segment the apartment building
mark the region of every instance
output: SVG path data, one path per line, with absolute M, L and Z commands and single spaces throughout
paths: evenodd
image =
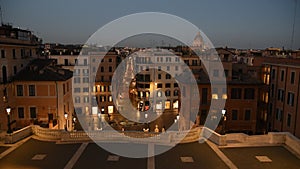
M 72 86 L 72 72 L 68 70 L 55 67 L 54 60 L 42 59 L 37 59 L 29 63 L 27 67 L 21 70 L 13 79 L 12 86 L 13 84 L 13 94 L 15 105 L 13 106 L 11 118 L 16 120 L 15 128 L 20 128 L 32 124 L 37 124 L 52 128 L 53 127 L 60 129 L 73 130 L 73 117 L 75 117 L 74 112 L 71 92 Z
M 299 91 L 300 81 L 300 66 L 300 62 L 298 59 L 286 60 L 285 58 L 283 63 L 283 59 L 273 59 L 273 61 L 269 60 L 263 63 L 263 75 L 264 81 L 268 89 L 269 93 L 268 122 L 268 131 L 286 131 L 291 133 L 300 138 L 300 126 L 298 122 L 300 121 L 300 112 L 298 106 L 300 102 L 299 101 L 300 89 Z
M 32 32 L 18 28 L 15 28 L 10 25 L 6 25 L 2 24 L 0 27 L 0 95 L 1 99 L 0 104 L 0 130 L 7 130 L 7 114 L 5 109 L 9 106 L 12 107 L 16 104 L 13 95 L 14 86 L 12 84 L 12 80 L 15 75 L 22 69 L 27 66 L 28 63 L 33 59 L 38 58 L 39 54 L 39 47 L 41 42 L 40 39 L 35 36 Z

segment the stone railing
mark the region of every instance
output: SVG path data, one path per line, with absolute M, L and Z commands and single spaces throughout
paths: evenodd
M 201 133 L 200 132 L 200 136 L 199 140 L 202 141 L 210 140 L 211 141 L 218 145 L 222 145 L 220 146 L 226 145 L 226 137 L 228 136 L 224 135 L 221 135 L 210 129 L 205 127 L 203 127 Z
M 5 137 L 5 143 L 7 144 L 11 144 L 19 141 L 31 135 L 32 133 L 32 128 L 31 126 L 27 126 L 27 127 L 21 129 L 17 131 L 12 132 L 14 133 L 6 134 Z
M 60 140 L 62 137 L 62 133 L 66 131 L 62 130 L 58 130 L 54 129 L 43 128 L 39 126 L 34 125 L 33 127 L 32 125 L 32 130 L 33 134 L 39 137 L 40 138 L 50 140 Z
M 186 143 L 198 141 L 200 142 L 204 141 L 209 140 L 220 146 L 233 146 L 239 144 L 244 146 L 259 145 L 271 144 L 282 145 L 286 145 L 300 155 L 300 140 L 294 136 L 290 133 L 286 132 L 270 132 L 265 135 L 254 135 L 250 136 L 242 133 L 235 133 L 231 134 L 221 135 L 210 129 L 205 127 L 200 127 L 186 131 L 168 131 L 163 133 L 159 133 L 131 131 L 120 132 L 112 131 L 80 131 L 68 132 L 64 130 L 60 130 L 43 128 L 38 126 L 32 125 L 22 129 L 6 135 L 5 139 L 5 143 L 14 143 L 32 134 L 42 139 L 53 141 L 74 142 L 92 141 L 99 142 L 127 142 L 148 143 L 167 144 Z
M 145 132 L 131 131 L 122 132 L 110 131 L 75 131 L 67 132 L 63 130 L 56 130 L 44 128 L 37 126 L 32 126 L 32 130 L 35 135 L 42 139 L 57 141 L 70 142 L 77 142 L 90 141 L 92 140 L 98 142 L 108 142 L 106 141 L 115 142 L 137 142 L 144 143 L 149 142 L 165 144 L 183 143 L 194 142 L 198 140 L 200 135 L 201 128 L 196 128 L 189 131 L 168 131 L 164 133 Z

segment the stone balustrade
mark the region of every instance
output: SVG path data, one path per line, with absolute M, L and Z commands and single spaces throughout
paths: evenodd
M 31 126 L 27 126 L 27 127 L 21 129 L 17 131 L 12 132 L 14 133 L 6 134 L 5 139 L 5 143 L 7 144 L 11 144 L 21 140 L 31 135 L 32 133 L 32 128 Z
M 205 127 L 200 127 L 196 128 L 186 131 L 169 131 L 161 133 L 130 131 L 119 132 L 113 131 L 73 131 L 69 132 L 64 130 L 51 129 L 45 128 L 39 126 L 33 125 L 24 128 L 20 130 L 14 132 L 10 134 L 6 134 L 5 143 L 11 144 L 16 142 L 32 134 L 40 138 L 52 141 L 75 142 L 91 141 L 92 140 L 96 142 L 127 142 L 144 143 L 169 144 L 173 145 L 177 143 L 186 143 L 198 141 L 202 141 L 209 140 L 220 146 L 232 145 L 236 144 L 249 145 L 266 145 L 264 144 L 286 145 L 300 155 L 300 140 L 294 136 L 290 133 L 286 132 L 270 132 L 265 135 L 254 135 L 250 136 L 242 133 L 236 133 L 221 135 L 210 129 Z

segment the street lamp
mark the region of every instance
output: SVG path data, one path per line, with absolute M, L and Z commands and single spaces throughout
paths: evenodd
M 99 111 L 97 115 L 98 115 L 98 129 L 101 129 L 101 113 Z
M 8 128 L 7 132 L 8 134 L 13 133 L 12 128 L 11 130 L 10 117 L 11 107 L 7 106 L 9 107 L 6 107 L 7 116 L 8 122 L 7 124 Z
M 65 129 L 67 132 L 68 124 L 68 118 L 67 120 L 68 116 L 68 113 L 66 112 L 65 111 L 64 116 L 66 121 L 65 125 Z
M 224 109 L 221 111 L 223 120 L 222 123 L 222 134 L 225 134 L 225 126 L 226 118 L 225 113 L 226 115 L 226 110 Z

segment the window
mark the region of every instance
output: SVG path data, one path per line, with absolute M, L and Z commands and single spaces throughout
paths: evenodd
M 5 58 L 5 50 L 1 50 L 1 58 Z
M 174 83 L 174 88 L 177 87 L 178 87 L 178 83 Z
M 232 88 L 231 91 L 231 99 L 241 99 L 241 95 L 242 89 L 240 88 Z
M 283 80 L 284 82 L 284 70 L 281 70 L 281 78 L 280 76 L 282 82 Z
M 89 97 L 88 96 L 84 96 L 84 103 L 89 103 Z
M 66 91 L 65 84 L 63 84 L 63 93 L 65 96 Z
M 12 49 L 12 53 L 13 59 L 16 59 L 16 50 L 14 49 Z
M 278 94 L 277 99 L 278 101 L 282 101 L 283 103 L 284 97 L 284 90 L 280 89 L 278 89 Z
M 294 106 L 294 93 L 288 92 L 287 104 L 291 106 Z
M 24 114 L 24 107 L 18 107 L 18 117 L 19 119 L 23 119 L 25 117 Z
M 64 65 L 69 65 L 69 61 L 68 63 L 69 60 L 68 59 L 64 59 Z
M 29 85 L 29 96 L 35 96 L 35 85 Z
M 278 109 L 276 109 L 276 120 L 277 120 L 281 121 L 282 119 L 282 110 Z
M 23 85 L 17 85 L 17 96 L 23 96 Z
M 100 97 L 99 96 L 100 102 L 105 102 L 106 100 L 106 96 L 102 95 Z
M 87 66 L 87 59 L 84 59 L 84 65 Z
M 108 101 L 111 102 L 113 101 L 111 94 L 109 97 L 108 95 Z
M 106 87 L 105 86 L 101 86 L 100 88 L 100 92 L 105 92 L 106 91 Z
M 275 71 L 277 70 L 273 69 L 272 68 L 271 77 L 273 81 L 275 78 Z
M 189 65 L 189 60 L 184 60 L 184 62 L 188 67 Z
M 89 92 L 89 88 L 88 87 L 84 87 L 83 90 L 83 92 Z
M 202 104 L 207 104 L 208 100 L 207 98 L 208 94 L 208 89 L 206 88 L 202 88 L 202 92 L 201 101 Z
M 175 66 L 175 71 L 178 71 L 178 66 Z
M 245 110 L 245 115 L 244 119 L 248 121 L 251 119 L 251 110 Z
M 166 74 L 166 79 L 171 79 L 171 75 L 170 74 Z
M 161 79 L 161 74 L 158 74 L 158 79 Z
M 113 59 L 109 58 L 109 62 L 112 62 L 112 60 Z
M 84 77 L 83 79 L 83 83 L 89 83 L 89 78 L 88 77 Z
M 198 61 L 196 60 L 192 60 L 192 64 L 193 66 L 197 66 L 198 65 Z
M 290 83 L 293 84 L 295 83 L 295 72 L 291 72 L 291 76 Z
M 113 67 L 109 66 L 109 72 L 112 72 L 112 68 Z
M 83 75 L 87 76 L 88 74 L 89 76 L 89 69 L 83 69 Z
M 224 72 L 224 77 L 228 77 L 229 70 L 225 69 Z
M 161 91 L 157 91 L 157 97 L 162 97 L 162 92 Z
M 218 99 L 218 89 L 217 88 L 213 88 L 212 97 L 212 99 Z
M 17 73 L 17 66 L 15 66 L 13 67 L 14 73 L 15 76 Z
M 157 88 L 162 88 L 162 84 L 160 82 L 158 85 L 157 83 Z
M 74 70 L 73 74 L 77 76 L 78 75 L 80 75 L 80 69 L 74 69 Z
M 167 66 L 167 71 L 170 71 L 170 66 Z
M 80 98 L 81 97 L 77 96 L 75 98 L 75 103 L 80 103 Z
M 105 67 L 101 66 L 100 71 L 103 72 L 104 72 L 104 68 Z
M 165 92 L 165 96 L 170 96 L 171 94 L 170 90 L 166 90 Z
M 213 71 L 213 75 L 214 77 L 218 77 L 219 75 L 219 70 L 215 69 Z
M 25 55 L 25 50 L 23 49 L 21 49 L 21 58 L 24 59 Z
M 80 93 L 81 89 L 80 91 L 80 88 L 74 88 L 74 93 Z
M 291 114 L 288 114 L 287 121 L 287 126 L 290 127 L 291 125 Z
M 273 83 L 271 86 L 271 96 L 272 98 L 274 96 L 274 92 L 275 88 Z
M 165 86 L 165 88 L 170 88 L 171 87 L 171 83 L 166 83 Z
M 36 107 L 30 107 L 30 118 L 37 118 Z
M 75 77 L 74 79 L 74 83 L 81 83 L 80 77 Z
M 92 69 L 95 74 L 96 71 L 96 67 L 93 67 Z
M 179 94 L 178 90 L 174 90 L 173 94 L 174 96 L 178 96 Z
M 75 107 L 75 110 L 76 114 L 82 114 L 82 108 L 80 107 Z
M 254 99 L 255 95 L 255 89 L 253 88 L 245 88 L 244 91 L 244 99 Z
M 158 66 L 158 71 L 161 71 L 161 66 Z
M 236 110 L 232 110 L 232 120 L 238 120 L 238 111 Z

